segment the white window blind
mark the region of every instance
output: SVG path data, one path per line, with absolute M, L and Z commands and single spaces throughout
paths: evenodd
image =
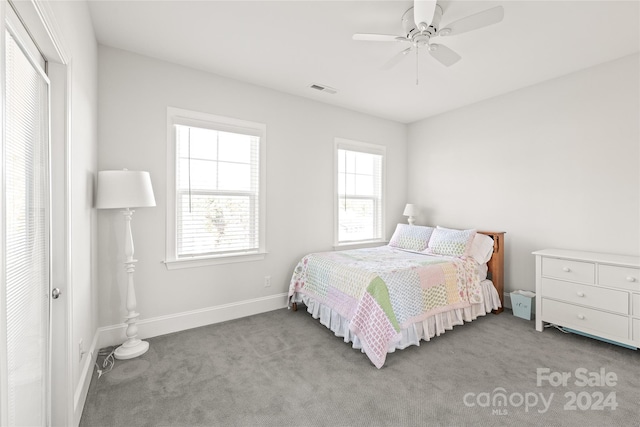
M 168 202 L 168 216 L 171 227 L 167 230 L 167 268 L 180 268 L 191 265 L 198 266 L 207 264 L 188 264 L 197 261 L 234 262 L 248 256 L 264 253 L 264 144 L 265 130 L 264 125 L 184 110 L 168 108 L 168 117 L 171 135 L 169 177 L 174 189 Z
M 381 239 L 383 234 L 383 193 L 384 151 L 383 147 L 373 147 L 369 144 L 351 142 L 351 144 L 337 143 L 337 217 L 338 221 L 337 240 L 338 244 L 369 241 Z
M 4 171 L 5 175 L 4 204 L 5 233 L 4 240 L 6 297 L 8 420 L 10 425 L 46 425 L 47 383 L 47 351 L 49 307 L 49 221 L 48 114 L 48 81 L 43 73 L 32 63 L 8 30 L 5 36 L 6 81 L 5 114 L 5 144 Z

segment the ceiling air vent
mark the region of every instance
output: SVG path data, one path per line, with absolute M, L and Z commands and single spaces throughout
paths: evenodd
M 327 92 L 325 93 L 333 94 L 337 93 L 337 90 L 328 86 L 317 84 L 312 84 L 308 86 L 310 87 L 309 88 L 322 92 Z

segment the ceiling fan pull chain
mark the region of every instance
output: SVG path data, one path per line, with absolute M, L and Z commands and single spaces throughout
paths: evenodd
M 420 46 L 416 45 L 416 86 L 420 85 L 419 84 L 419 57 L 418 55 L 419 47 Z

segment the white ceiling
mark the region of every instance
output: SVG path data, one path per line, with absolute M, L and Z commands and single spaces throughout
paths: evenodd
M 444 10 L 442 25 L 497 5 L 504 6 L 505 19 L 500 23 L 471 32 L 438 40 L 462 56 L 462 60 L 448 68 L 421 51 L 418 64 L 419 85 L 416 85 L 416 56 L 411 54 L 392 70 L 380 69 L 393 55 L 407 47 L 404 43 L 352 41 L 352 33 L 402 34 L 401 16 L 412 5 L 413 1 L 192 1 L 91 1 L 89 6 L 97 38 L 100 43 L 266 87 L 385 118 L 408 123 L 640 51 L 640 1 L 468 1 L 448 0 L 439 2 Z M 337 88 L 338 93 L 332 95 L 307 88 L 313 82 Z

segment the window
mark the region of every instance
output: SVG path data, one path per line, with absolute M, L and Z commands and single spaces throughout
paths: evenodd
M 49 154 L 49 80 L 45 73 L 45 61 L 9 4 L 5 7 L 7 18 L 4 34 L 4 71 L 3 122 L 2 183 L 2 200 L 0 204 L 0 223 L 2 228 L 1 279 L 0 292 L 3 296 L 0 311 L 3 332 L 0 356 L 2 360 L 3 401 L 0 405 L 0 414 L 7 425 L 43 425 L 48 423 L 49 381 L 50 352 L 51 280 L 50 226 L 51 216 Z
M 259 124 L 173 108 L 168 108 L 168 146 L 169 192 L 168 197 L 167 268 L 174 268 L 261 259 L 264 253 L 264 214 L 265 210 L 264 191 L 264 153 L 266 126 Z
M 385 147 L 371 144 L 341 139 L 336 139 L 335 145 L 336 161 L 336 245 L 342 245 L 352 243 L 361 243 L 381 240 L 384 233 L 384 220 L 383 216 L 384 208 L 384 165 Z

